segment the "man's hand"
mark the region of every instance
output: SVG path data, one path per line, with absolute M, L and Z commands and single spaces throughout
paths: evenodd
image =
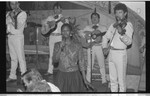
M 121 26 L 117 26 L 118 32 L 120 35 L 124 35 L 126 31 L 126 30 L 121 28 Z
M 62 23 L 65 23 L 66 22 L 65 18 L 66 19 L 65 17 L 61 17 L 60 19 Z
M 104 56 L 107 56 L 109 52 L 109 48 L 103 48 L 103 52 Z
M 91 33 L 96 34 L 98 34 L 102 32 L 99 30 L 95 30 Z
M 91 48 L 96 44 L 95 40 L 94 42 L 90 42 L 89 47 L 90 48 Z

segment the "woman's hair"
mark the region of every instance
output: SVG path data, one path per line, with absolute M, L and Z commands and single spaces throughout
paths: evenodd
M 27 88 L 27 92 L 52 92 L 50 87 L 46 81 L 41 81 L 34 83 L 29 87 Z
M 71 32 L 72 30 L 72 26 L 70 24 L 66 23 L 64 23 L 61 28 L 61 31 L 64 27 L 68 27 L 70 30 Z

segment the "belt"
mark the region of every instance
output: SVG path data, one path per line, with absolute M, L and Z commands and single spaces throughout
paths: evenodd
M 93 46 L 101 46 L 103 44 L 96 44 Z
M 118 49 L 111 46 L 111 48 L 109 49 L 114 50 L 126 50 L 124 49 Z
M 61 33 L 51 33 L 51 36 L 61 36 Z

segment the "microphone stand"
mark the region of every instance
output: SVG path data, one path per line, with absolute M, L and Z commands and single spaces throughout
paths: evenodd
M 36 29 L 36 64 L 38 69 L 40 66 L 38 63 L 38 36 L 39 30 L 37 26 Z
M 92 47 L 90 47 L 90 53 L 91 59 L 90 57 L 91 61 L 91 84 L 92 82 Z M 90 42 L 92 42 L 92 37 L 90 37 Z
M 91 84 L 92 82 L 92 66 L 93 68 L 92 63 L 93 63 L 92 60 L 93 59 L 92 56 L 93 56 L 92 51 L 93 53 L 92 47 L 93 47 L 92 45 L 90 49 L 90 53 L 91 59 L 90 57 L 91 61 Z M 90 43 L 92 43 L 92 33 L 89 35 L 91 35 L 90 38 Z M 97 28 L 92 28 L 95 30 L 98 28 L 96 27 Z

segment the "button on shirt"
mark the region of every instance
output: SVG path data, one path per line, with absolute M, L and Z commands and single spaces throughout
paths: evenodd
M 113 24 L 110 26 L 107 32 L 103 37 L 103 44 L 102 42 L 103 48 L 106 48 L 107 46 L 107 41 L 111 39 L 112 39 L 114 33 L 114 37 L 112 41 L 111 46 L 118 49 L 126 49 L 128 45 L 130 45 L 132 42 L 133 26 L 131 22 L 127 22 L 127 24 L 125 28 L 126 31 L 124 35 L 122 36 L 119 34 L 117 29 L 113 27 Z

